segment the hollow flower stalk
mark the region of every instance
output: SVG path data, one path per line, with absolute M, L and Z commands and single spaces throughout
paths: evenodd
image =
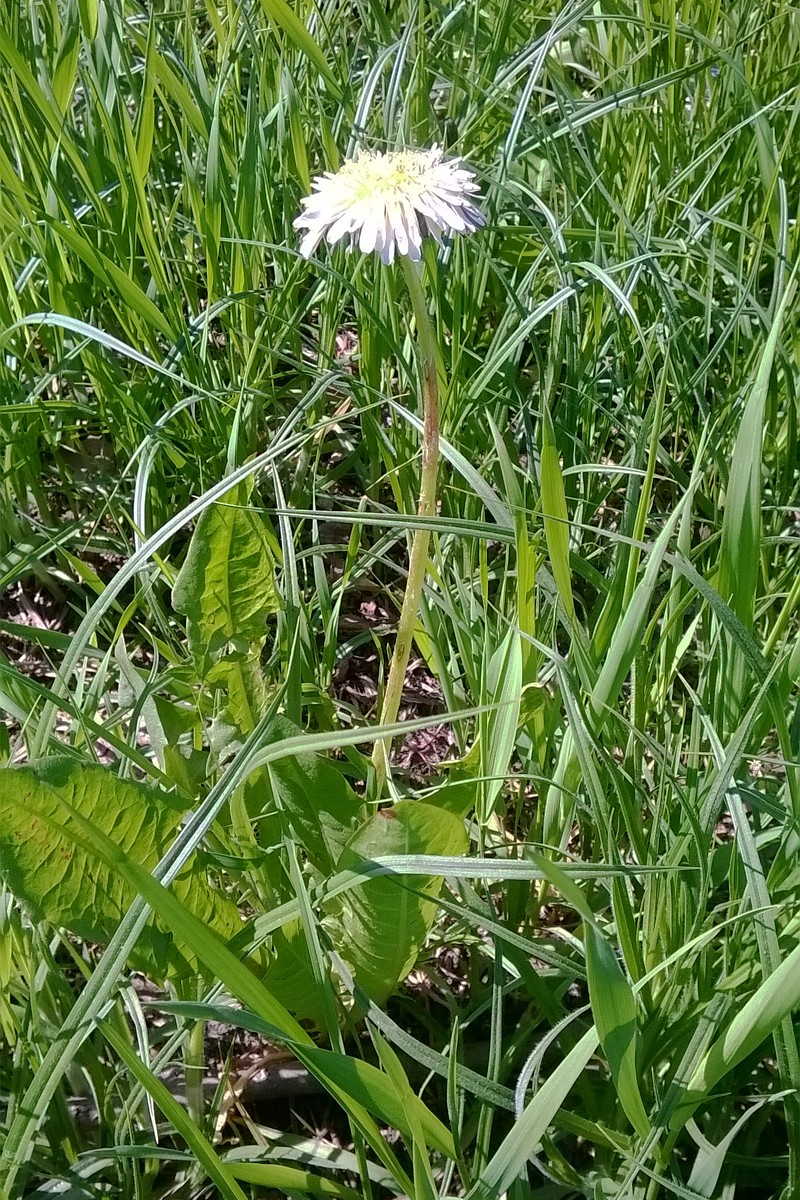
M 417 513 L 423 522 L 413 534 L 405 592 L 380 717 L 380 725 L 392 725 L 397 717 L 423 589 L 428 557 L 430 529 L 426 523 L 435 515 L 439 448 L 439 394 L 435 336 L 418 269 L 424 238 L 429 235 L 441 243 L 443 235 L 472 233 L 486 223 L 474 200 L 479 190 L 473 172 L 456 160 L 445 159 L 440 147 L 384 153 L 370 151 L 344 163 L 339 171 L 318 176 L 312 181 L 312 194 L 303 200 L 303 212 L 294 220 L 295 227 L 305 231 L 299 252 L 309 258 L 324 238 L 331 245 L 347 237 L 351 249 L 356 247 L 365 253 L 377 252 L 387 266 L 400 256 L 416 321 L 423 423 L 421 480 Z M 372 754 L 376 777 L 376 795 L 380 797 L 388 769 L 389 739 L 377 740 Z

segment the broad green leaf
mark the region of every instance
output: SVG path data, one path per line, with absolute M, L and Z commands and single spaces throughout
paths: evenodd
M 325 1030 L 325 1008 L 319 996 L 309 955 L 308 942 L 301 919 L 296 919 L 272 933 L 272 946 L 274 959 L 267 969 L 265 981 L 271 992 L 298 1019 L 312 1021 L 316 1029 Z
M 256 1013 L 271 1040 L 289 1043 L 297 1058 L 307 1066 L 339 1101 L 378 1156 L 405 1190 L 411 1189 L 410 1181 L 364 1105 L 350 1095 L 334 1076 L 343 1075 L 345 1082 L 353 1080 L 363 1094 L 377 1105 L 386 1100 L 386 1110 L 397 1109 L 397 1101 L 380 1072 L 366 1063 L 343 1058 L 344 1071 L 328 1074 L 313 1056 L 327 1053 L 316 1049 L 303 1029 L 240 958 L 228 948 L 227 941 L 196 916 L 166 887 L 145 868 L 128 855 L 97 826 L 64 802 L 76 829 L 76 842 L 118 874 L 195 954 L 215 979 L 223 983 L 229 992 Z M 420 1101 L 430 1142 L 452 1156 L 453 1147 L 451 1134 Z M 16 1163 L 19 1158 L 8 1155 L 8 1161 Z
M 203 675 L 208 672 L 210 660 L 220 655 L 231 645 L 245 653 L 255 644 L 262 644 L 266 635 L 265 618 L 280 607 L 274 579 L 274 557 L 263 516 L 249 505 L 249 486 L 243 481 L 229 490 L 220 500 L 204 509 L 198 521 L 185 559 L 173 589 L 173 608 L 187 617 L 189 644 Z
M 343 941 L 341 954 L 353 967 L 356 980 L 375 1003 L 381 1004 L 411 969 L 435 919 L 436 901 L 442 886 L 441 878 L 407 876 L 402 883 L 388 875 L 366 880 L 362 886 L 343 895 L 338 905 Z M 458 855 L 467 852 L 467 838 L 462 821 L 449 812 L 420 802 L 401 801 L 392 807 L 380 810 L 358 831 L 345 848 L 338 865 L 340 870 L 355 869 L 364 861 L 387 855 Z M 415 892 L 430 896 L 427 901 Z
M 224 704 L 215 717 L 211 738 L 212 748 L 216 750 L 220 744 L 227 744 L 228 753 L 235 748 L 232 741 L 238 746 L 254 729 L 263 715 L 267 705 L 269 696 L 267 684 L 260 666 L 258 650 L 242 655 L 235 653 L 226 655 L 210 666 L 205 676 L 205 682 L 211 687 L 225 692 Z
M 146 683 L 129 657 L 123 636 L 119 636 L 114 651 L 114 655 L 120 672 L 118 691 L 118 698 L 121 709 L 132 709 L 140 703 L 140 711 L 154 756 L 159 764 L 164 765 L 168 742 L 160 718 L 157 704 Z
M 61 812 L 56 818 L 45 818 L 54 829 L 67 818 L 74 826 L 74 842 L 89 859 L 98 861 L 113 875 L 146 901 L 176 936 L 192 949 L 196 955 L 229 990 L 264 1020 L 270 1022 L 284 1036 L 302 1045 L 311 1044 L 308 1036 L 282 1005 L 278 1003 L 247 965 L 228 949 L 229 937 L 218 932 L 175 894 L 175 884 L 168 888 L 161 884 L 142 863 L 128 853 L 119 841 L 111 838 L 99 824 L 83 814 L 64 797 Z
M 116 871 L 163 920 L 231 994 L 252 1010 L 271 1039 L 288 1043 L 297 1057 L 341 1104 L 380 1158 L 404 1187 L 408 1177 L 381 1135 L 366 1104 L 379 1111 L 384 1120 L 403 1131 L 401 1107 L 393 1090 L 382 1074 L 369 1064 L 317 1048 L 300 1025 L 217 933 L 195 915 L 167 888 L 146 869 L 129 856 L 99 828 L 75 809 L 68 809 L 78 831 L 76 841 L 99 858 L 109 868 Z M 421 1116 L 430 1143 L 452 1157 L 454 1152 L 451 1134 L 420 1100 Z M 245 1024 L 239 1010 L 232 1010 L 237 1016 L 231 1023 Z M 186 1010 L 205 1007 L 186 1005 Z
M 448 782 L 426 797 L 426 803 L 454 814 L 463 820 L 475 808 L 477 792 L 477 784 L 472 780 L 467 779 L 461 781 L 454 779 L 453 782 Z
M 362 803 L 340 770 L 328 758 L 307 751 L 269 763 L 268 769 L 274 797 L 283 820 L 287 826 L 286 830 L 303 849 L 315 867 L 327 874 L 332 874 L 348 841 L 352 837 L 364 815 Z M 271 741 L 278 741 L 300 735 L 300 730 L 284 717 L 278 717 L 273 723 Z
M 118 874 L 81 846 L 69 810 L 78 811 L 148 871 L 154 868 L 164 855 L 179 831 L 183 815 L 183 805 L 162 791 L 116 777 L 105 767 L 81 764 L 69 759 L 48 759 L 33 767 L 8 768 L 0 773 L 0 873 L 9 888 L 35 918 L 66 928 L 89 942 L 109 942 L 136 893 Z M 242 924 L 235 904 L 208 882 L 198 856 L 193 856 L 175 881 L 175 892 L 198 918 L 225 938 L 231 938 Z M 173 929 L 157 920 L 149 926 L 138 947 L 136 959 L 160 977 L 169 970 L 186 970 L 180 947 L 173 945 Z

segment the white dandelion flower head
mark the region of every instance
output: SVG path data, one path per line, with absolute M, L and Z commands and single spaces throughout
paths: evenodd
M 343 164 L 339 171 L 318 176 L 312 181 L 312 194 L 302 200 L 304 210 L 293 225 L 304 232 L 299 252 L 308 259 L 324 237 L 332 245 L 348 235 L 350 247 L 357 245 L 363 253 L 379 252 L 384 263 L 391 264 L 396 252 L 419 262 L 423 238 L 430 233 L 441 245 L 441 234 L 470 233 L 484 225 L 485 218 L 472 200 L 479 190 L 473 173 L 458 160 L 446 160 L 441 149 L 435 145 L 431 149 L 390 152 L 364 152 Z

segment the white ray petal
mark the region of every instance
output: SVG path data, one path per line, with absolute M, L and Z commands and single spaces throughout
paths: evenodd
M 324 228 L 316 227 L 318 228 L 311 228 L 304 236 L 301 242 L 299 252 L 303 258 L 310 258 L 324 237 Z
M 379 232 L 379 224 L 374 213 L 370 212 L 365 218 L 360 234 L 359 245 L 360 250 L 364 253 L 370 253 L 376 249 Z

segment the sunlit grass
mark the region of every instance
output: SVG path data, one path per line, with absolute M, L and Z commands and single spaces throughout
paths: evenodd
M 169 1186 L 239 1197 L 257 1182 L 289 1195 L 318 1194 L 332 1182 L 366 1196 L 704 1196 L 800 1194 L 800 1063 L 792 1014 L 800 999 L 796 912 L 800 804 L 797 299 L 796 295 L 800 28 L 790 3 L 444 3 L 378 0 L 143 6 L 128 0 L 38 0 L 0 13 L 0 441 L 0 654 L 1 753 L 9 766 L 58 754 L 163 788 L 192 813 L 151 880 L 87 827 L 81 834 L 139 896 L 104 952 L 31 917 L 17 901 L 8 840 L 0 836 L 0 1020 L 4 1155 L 0 1186 L 19 1198 L 37 1182 L 67 1180 L 75 1195 L 164 1195 Z M 405 990 L 379 1006 L 352 980 L 333 931 L 373 886 L 331 859 L 262 796 L 280 792 L 280 762 L 311 751 L 335 758 L 363 798 L 417 511 L 420 433 L 413 321 L 400 271 L 340 248 L 303 262 L 292 225 L 311 178 L 360 146 L 383 149 L 436 143 L 468 159 L 481 181 L 487 229 L 423 257 L 440 352 L 442 464 L 415 650 L 442 690 L 441 711 L 419 710 L 418 727 L 450 722 L 452 763 L 422 782 L 394 770 L 396 794 L 463 817 L 475 864 L 429 861 L 414 843 L 394 868 L 417 888 L 447 878 L 422 964 L 435 1002 Z M 346 1114 L 347 1153 L 322 1143 L 298 1160 L 296 1131 L 218 1141 L 213 1106 L 190 1083 L 203 1062 L 202 1020 L 231 1016 L 231 998 L 247 1005 L 243 1020 L 289 1043 Z M 266 530 L 260 580 L 274 567 L 280 606 L 217 675 L 199 660 L 172 594 L 197 520 L 239 482 Z M 149 904 L 191 951 L 198 974 L 173 983 L 169 1025 L 156 1027 L 125 980 Z M 162 891 L 199 846 L 211 881 L 235 898 L 246 917 L 231 952 Z M 330 1056 L 299 1041 L 263 970 L 281 937 L 294 938 Z M 361 712 L 336 686 L 351 653 L 374 653 L 372 712 Z M 54 600 L 55 629 L 28 620 L 17 585 Z M 181 1059 L 188 1069 L 185 1110 L 166 1094 L 158 1072 Z M 433 950 L 456 946 L 462 987 L 450 991 Z M 370 628 L 345 619 L 366 599 L 387 615 Z M 278 711 L 302 731 L 298 741 L 274 733 Z M 414 1061 L 433 1071 L 418 1106 Z

